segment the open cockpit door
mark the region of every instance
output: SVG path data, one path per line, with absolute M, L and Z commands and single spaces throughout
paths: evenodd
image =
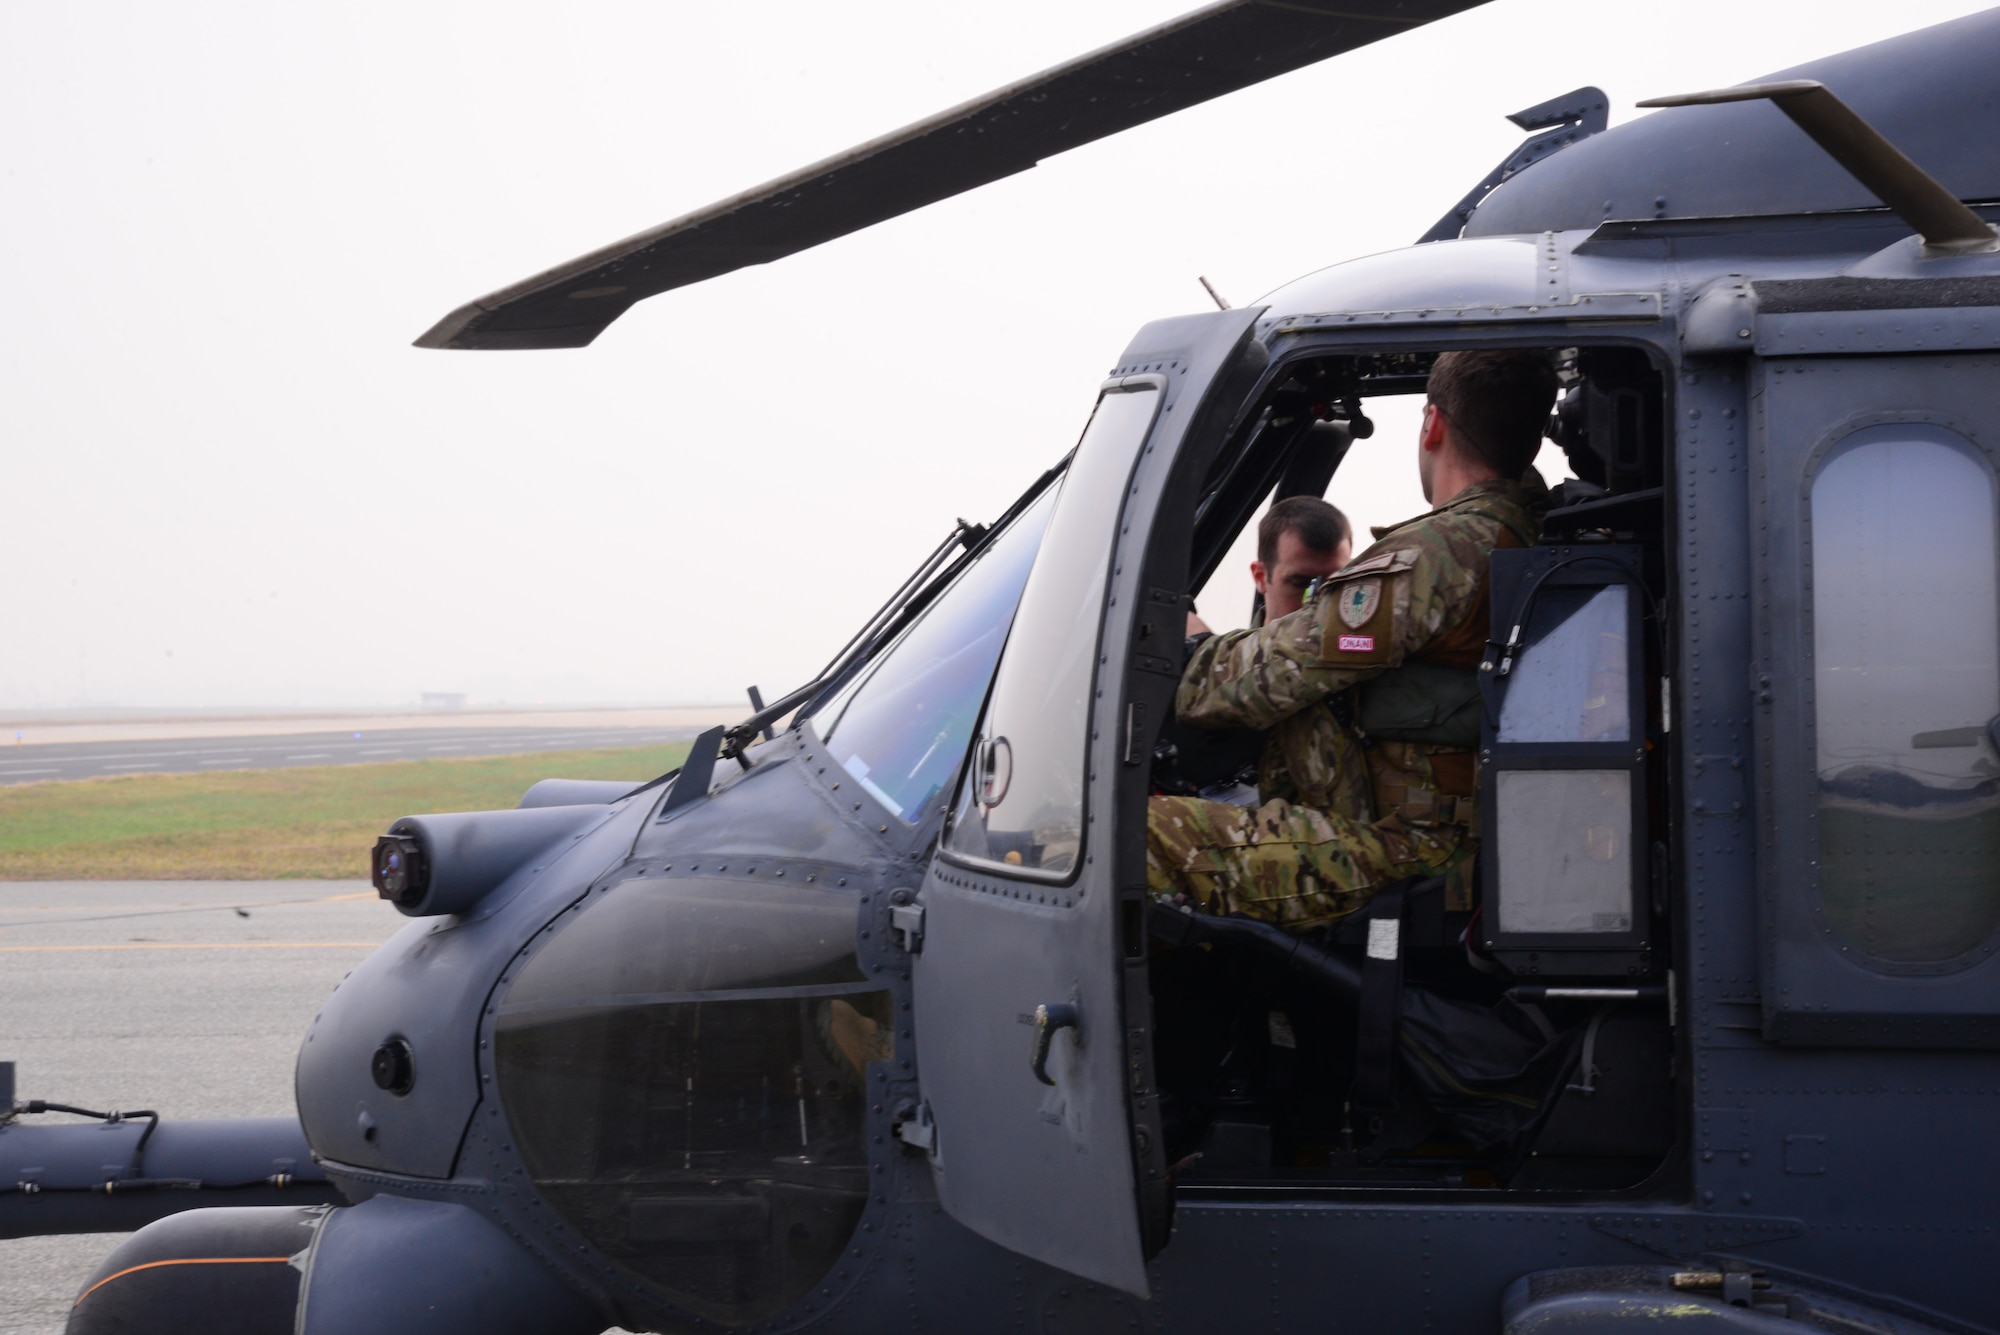
M 921 889 L 921 943 L 913 965 L 916 1044 L 941 1204 L 965 1226 L 1016 1252 L 1137 1295 L 1146 1293 L 1145 1258 L 1166 1239 L 1167 1194 L 1151 1062 L 1144 956 L 1144 832 L 1146 761 L 1180 666 L 1185 579 L 1155 571 L 1147 548 L 1164 501 L 1186 496 L 1184 449 L 1211 451 L 1263 359 L 1249 336 L 1258 311 L 1234 310 L 1147 325 L 1105 385 L 1068 471 L 1010 633 L 954 810 Z M 1171 521 L 1185 526 L 1193 507 L 1175 502 Z

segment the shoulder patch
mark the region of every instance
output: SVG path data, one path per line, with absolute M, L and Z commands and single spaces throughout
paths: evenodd
M 1396 609 L 1403 574 L 1415 566 L 1421 553 L 1413 548 L 1404 547 L 1365 554 L 1362 559 L 1325 578 L 1320 591 L 1326 599 L 1320 662 L 1345 667 L 1372 667 L 1389 663 L 1395 639 Z

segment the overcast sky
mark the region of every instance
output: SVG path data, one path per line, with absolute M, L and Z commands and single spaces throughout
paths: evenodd
M 786 688 L 821 661 L 959 516 L 986 520 L 1074 441 L 1103 372 L 1145 320 L 1207 307 L 1199 273 L 1240 305 L 1304 271 L 1410 242 L 1521 139 L 1504 114 L 1588 82 L 1608 90 L 1616 124 L 1639 98 L 1724 84 L 1979 9 L 1970 3 L 1725 0 L 1560 7 L 1506 0 L 1049 161 L 1033 171 L 787 260 L 643 303 L 582 352 L 422 352 L 409 341 L 466 299 L 1181 12 L 1188 0 L 787 3 L 250 2 L 14 4 L 0 11 L 0 95 L 6 202 L 0 213 L 0 496 L 0 707 L 403 704 L 422 691 L 464 691 L 480 702 L 699 702 Z M 1405 423 L 1388 422 L 1336 478 L 1333 497 L 1364 525 L 1420 510 Z

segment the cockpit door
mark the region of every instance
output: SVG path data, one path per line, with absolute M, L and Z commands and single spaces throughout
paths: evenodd
M 1156 592 L 1147 543 L 1184 446 L 1215 439 L 1243 392 L 1241 368 L 1262 350 L 1248 339 L 1258 311 L 1236 310 L 1149 324 L 1105 384 L 1070 466 L 1017 612 L 951 818 L 921 888 L 922 943 L 912 965 L 919 1080 L 933 1128 L 933 1166 L 943 1208 L 967 1227 L 1019 1253 L 1134 1294 L 1146 1294 L 1145 1258 L 1165 1237 L 1166 1192 L 1150 1066 L 1149 1005 L 1144 976 L 1143 761 L 1174 671 L 1182 638 L 1180 588 Z M 1144 661 L 1161 681 L 1140 680 L 1132 665 Z

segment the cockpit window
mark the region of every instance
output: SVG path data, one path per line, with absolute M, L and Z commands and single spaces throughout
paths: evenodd
M 878 660 L 871 670 L 846 687 L 811 720 L 831 753 L 851 777 L 906 823 L 920 821 L 958 770 L 1053 505 L 1053 487 L 1003 532 Z

